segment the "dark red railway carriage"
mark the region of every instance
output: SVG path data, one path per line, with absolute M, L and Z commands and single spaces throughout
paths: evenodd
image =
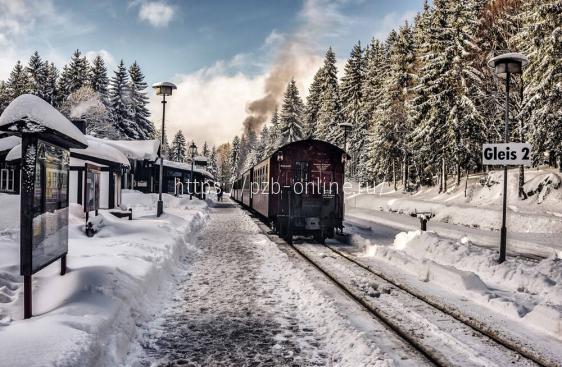
M 322 243 L 326 237 L 333 237 L 336 230 L 343 230 L 344 200 L 343 186 L 344 182 L 344 170 L 347 154 L 339 147 L 323 141 L 308 139 L 287 144 L 276 151 L 270 156 L 243 173 L 235 182 L 231 191 L 232 198 L 265 218 L 281 236 L 292 242 L 293 235 L 312 235 Z

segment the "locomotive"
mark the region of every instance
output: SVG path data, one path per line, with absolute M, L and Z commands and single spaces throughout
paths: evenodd
M 343 231 L 344 202 L 344 168 L 348 156 L 341 148 L 324 141 L 308 139 L 289 143 L 279 148 L 268 157 L 242 173 L 235 181 L 231 190 L 231 198 L 243 206 L 256 213 L 272 226 L 275 232 L 291 244 L 294 235 L 312 236 L 323 244 L 326 238 L 333 238 L 337 231 Z

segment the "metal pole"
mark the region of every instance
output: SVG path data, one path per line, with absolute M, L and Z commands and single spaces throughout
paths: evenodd
M 506 221 L 507 191 L 508 169 L 507 163 L 504 167 L 503 197 L 503 204 L 502 221 L 501 234 L 500 253 L 498 262 L 503 263 L 506 258 L 507 232 L 506 225 Z M 508 124 L 509 120 L 509 95 L 510 73 L 506 64 L 506 87 L 505 110 L 505 115 L 504 142 L 508 144 L 509 136 L 509 128 Z
M 162 120 L 161 137 L 160 156 L 159 179 L 159 197 L 157 205 L 157 217 L 161 216 L 163 212 L 162 190 L 163 172 L 163 157 L 162 153 L 164 148 L 165 128 L 165 109 L 166 103 L 165 94 L 163 94 L 163 98 L 162 102 L 163 108 Z
M 30 275 L 24 275 L 24 319 L 28 319 L 32 317 L 32 276 Z
M 191 175 L 190 179 L 191 183 L 190 195 L 190 199 L 191 201 L 193 196 L 194 182 L 193 176 L 194 166 L 194 154 L 193 150 L 195 149 L 192 149 L 191 162 Z

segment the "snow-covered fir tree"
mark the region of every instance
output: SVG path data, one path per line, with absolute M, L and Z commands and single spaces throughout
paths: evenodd
M 169 159 L 176 162 L 185 162 L 187 157 L 187 143 L 184 135 L 180 129 L 175 135 L 172 142 L 170 149 Z
M 530 127 L 529 141 L 533 144 L 535 160 L 539 163 L 539 159 L 544 153 L 548 153 L 551 165 L 555 164 L 554 159 L 557 157 L 562 170 L 562 28 L 561 24 L 562 0 L 531 0 L 524 3 L 521 18 L 523 26 L 517 38 L 520 47 L 528 56 L 530 61 L 524 70 L 524 103 L 522 112 L 523 118 Z
M 166 132 L 164 135 L 164 142 L 162 145 L 161 149 L 161 153 L 165 160 L 166 159 L 170 159 L 170 152 L 171 150 L 168 138 L 168 134 Z M 155 133 L 155 139 L 160 142 L 161 142 L 161 132 L 158 128 Z
M 105 62 L 101 56 L 99 54 L 93 59 L 89 74 L 89 83 L 93 90 L 101 95 L 104 100 L 106 100 L 108 96 L 108 88 L 109 80 L 107 74 L 107 70 Z
M 269 132 L 267 141 L 265 155 L 268 155 L 274 152 L 278 148 L 279 136 L 280 136 L 279 129 L 279 117 L 277 107 L 276 107 L 273 112 L 271 117 L 270 124 Z
M 269 130 L 267 126 L 268 125 L 264 125 L 261 131 L 258 143 L 256 144 L 255 153 L 255 163 L 257 163 L 262 160 L 266 158 L 267 154 L 267 148 L 269 140 Z
M 89 65 L 85 56 L 77 49 L 73 54 L 70 61 L 63 69 L 59 85 L 59 89 L 62 100 L 66 99 L 71 93 L 81 88 L 81 87 L 89 82 Z
M 300 96 L 294 79 L 291 79 L 285 92 L 278 125 L 279 136 L 278 137 L 278 146 L 280 146 L 303 139 L 303 116 L 304 106 Z
M 202 155 L 205 157 L 209 157 L 210 152 L 209 149 L 207 142 L 205 141 L 203 145 L 202 151 Z
M 59 72 L 56 66 L 52 63 L 45 61 L 44 66 L 46 71 L 45 92 L 45 100 L 54 106 L 58 106 L 60 98 L 58 90 L 57 83 L 59 76 Z
M 129 72 L 130 80 L 128 89 L 129 91 L 129 118 L 131 121 L 131 129 L 135 131 L 135 139 L 150 139 L 154 137 L 155 131 L 153 123 L 149 120 L 150 114 L 147 107 L 149 100 L 146 94 L 147 83 L 143 80 L 145 78 L 136 60 L 129 68 Z
M 29 77 L 29 92 L 43 99 L 47 100 L 46 95 L 47 70 L 44 63 L 39 54 L 38 51 L 35 51 L 29 60 L 26 70 Z
M 309 88 L 309 95 L 308 93 L 305 109 L 304 127 L 303 132 L 304 137 L 309 137 L 313 138 L 316 137 L 316 123 L 318 118 L 318 114 L 320 107 L 320 99 L 321 85 L 323 73 L 323 68 L 320 68 L 315 74 L 312 82 Z
M 217 179 L 218 170 L 217 151 L 215 146 L 213 146 L 211 150 L 209 155 L 209 159 L 207 169 L 213 176 Z
M 109 104 L 117 130 L 121 133 L 123 138 L 132 140 L 141 138 L 140 137 L 137 130 L 130 118 L 129 107 L 130 95 L 128 74 L 123 61 L 121 60 L 110 81 L 109 100 Z
M 348 173 L 352 173 L 358 161 L 359 153 L 362 148 L 357 142 L 364 139 L 365 131 L 359 130 L 363 127 L 361 122 L 362 114 L 363 92 L 363 83 L 365 71 L 363 52 L 359 41 L 353 48 L 345 66 L 340 89 L 342 105 L 342 112 L 344 120 L 352 124 L 352 127 L 348 137 L 348 147 L 342 147 L 347 150 L 352 159 L 346 166 Z
M 336 56 L 331 47 L 330 47 L 326 53 L 322 68 L 323 70 L 320 85 L 320 106 L 315 124 L 316 126 L 313 136 L 319 139 L 331 142 L 336 142 L 341 133 L 339 125 L 342 121 L 341 103 L 338 82 L 336 63 Z
M 233 139 L 229 157 L 230 176 L 228 180 L 231 180 L 238 176 L 238 169 L 240 160 L 241 140 L 237 135 Z
M 382 104 L 382 100 L 384 93 L 384 87 L 383 83 L 386 70 L 386 66 L 384 49 L 380 41 L 373 39 L 370 44 L 365 53 L 365 74 L 362 89 L 362 95 L 363 99 L 361 113 L 358 126 L 354 135 L 353 144 L 358 154 L 357 170 L 356 177 L 359 182 L 365 184 L 374 180 L 375 176 L 374 169 L 374 162 L 372 162 L 370 153 L 374 148 L 371 136 L 373 131 L 374 117 L 375 110 Z
M 22 65 L 19 59 L 16 64 L 12 70 L 7 81 L 6 86 L 10 100 L 12 100 L 19 96 L 30 92 L 30 81 L 27 73 L 25 69 Z
M 8 105 L 10 103 L 11 99 L 9 91 L 5 82 L 0 80 L 0 115 Z

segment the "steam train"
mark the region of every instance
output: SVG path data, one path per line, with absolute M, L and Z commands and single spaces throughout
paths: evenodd
M 343 185 L 344 181 L 344 168 L 348 155 L 339 147 L 323 141 L 308 139 L 287 144 L 281 147 L 268 157 L 246 171 L 234 181 L 231 191 L 231 198 L 259 215 L 267 222 L 271 224 L 275 232 L 292 244 L 293 235 L 312 236 L 322 244 L 326 238 L 332 238 L 338 230 L 343 231 L 344 203 Z

